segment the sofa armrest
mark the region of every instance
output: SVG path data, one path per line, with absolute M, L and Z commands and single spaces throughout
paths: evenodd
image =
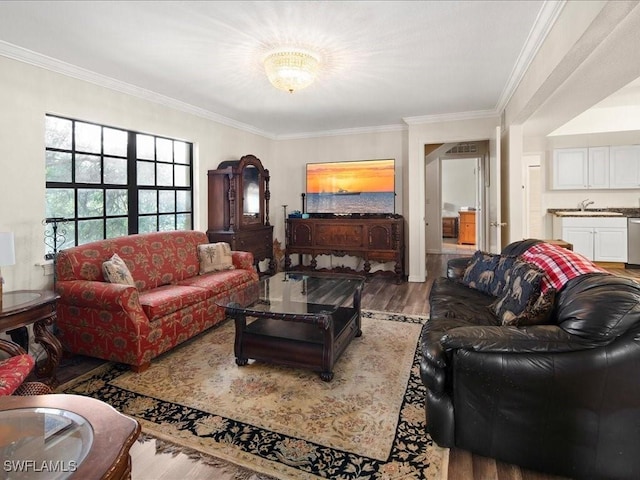
M 466 256 L 448 260 L 447 265 L 447 270 L 446 274 L 448 279 L 456 281 L 462 281 L 465 272 L 468 265 L 472 258 L 472 256 Z
M 0 339 L 0 351 L 2 351 L 10 356 L 14 356 L 26 354 L 28 353 L 20 346 L 10 341 L 4 339 Z M 0 356 L 0 361 L 2 358 Z
M 536 325 L 522 328 L 504 326 L 460 327 L 449 330 L 441 337 L 440 342 L 445 350 L 463 349 L 479 352 L 514 353 L 558 353 L 588 349 L 595 346 L 584 342 L 577 337 L 566 332 L 556 325 Z
M 234 267 L 238 269 L 249 270 L 254 270 L 254 257 L 251 252 L 243 251 L 232 251 L 232 260 Z
M 119 329 L 132 330 L 126 325 L 114 325 L 118 318 L 125 318 L 131 321 L 137 334 L 144 332 L 150 328 L 148 318 L 141 306 L 139 299 L 139 293 L 135 286 L 96 281 L 74 280 L 58 281 L 56 285 L 57 292 L 60 296 L 58 302 L 72 307 L 83 308 L 116 313 L 120 315 L 113 315 L 110 323 L 113 329 Z

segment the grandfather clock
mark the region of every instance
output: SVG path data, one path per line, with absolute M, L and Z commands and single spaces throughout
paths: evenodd
M 208 226 L 207 235 L 210 242 L 228 242 L 233 250 L 253 252 L 257 273 L 271 274 L 275 272 L 275 261 L 273 257 L 273 227 L 269 222 L 269 201 L 270 197 L 269 184 L 269 171 L 264 168 L 260 160 L 253 155 L 245 155 L 240 160 L 226 161 L 219 164 L 217 169 L 208 171 Z M 260 273 L 259 262 L 269 258 L 269 266 L 267 271 Z

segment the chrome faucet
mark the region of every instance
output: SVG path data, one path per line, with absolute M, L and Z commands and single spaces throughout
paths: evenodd
M 586 199 L 580 202 L 580 210 L 583 211 L 590 205 L 596 203 L 593 201 L 588 200 L 590 199 Z

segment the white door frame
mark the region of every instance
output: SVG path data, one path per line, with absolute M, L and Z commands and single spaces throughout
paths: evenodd
M 495 130 L 495 138 L 490 141 L 490 150 L 488 162 L 489 168 L 488 183 L 485 184 L 485 189 L 487 200 L 487 210 L 484 217 L 487 218 L 488 232 L 488 250 L 493 253 L 500 253 L 502 246 L 502 228 L 507 224 L 502 222 L 501 173 L 501 130 L 498 125 Z
M 425 215 L 424 235 L 425 255 L 442 253 L 442 160 L 442 155 L 439 155 L 428 163 L 427 157 L 423 157 L 425 175 L 424 179 L 425 191 L 424 201 Z M 490 170 L 485 166 L 489 160 L 488 152 L 484 157 L 480 156 L 476 158 L 469 156 L 468 161 L 475 161 L 476 175 L 476 205 L 477 210 L 476 219 L 476 244 L 478 249 L 487 250 L 487 229 L 487 194 L 485 186 L 489 183 L 487 176 Z M 436 191 L 431 192 L 427 184 L 427 175 L 435 175 L 438 183 L 432 184 Z M 427 246 L 427 238 L 436 238 L 440 239 L 436 244 Z M 465 142 L 461 141 L 442 144 L 447 148 L 458 143 Z M 437 209 L 432 206 L 437 205 Z

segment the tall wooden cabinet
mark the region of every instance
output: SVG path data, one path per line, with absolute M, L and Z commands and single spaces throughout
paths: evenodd
M 269 222 L 269 201 L 270 197 L 269 184 L 269 171 L 264 168 L 260 160 L 253 155 L 247 155 L 238 160 L 221 162 L 216 170 L 208 170 L 208 227 L 207 234 L 210 242 L 228 242 L 233 250 L 248 251 L 253 253 L 257 271 L 260 273 L 259 262 L 266 259 L 270 259 L 267 273 L 275 273 L 275 264 L 273 256 L 273 227 Z
M 459 211 L 459 229 L 458 244 L 476 244 L 476 211 Z

